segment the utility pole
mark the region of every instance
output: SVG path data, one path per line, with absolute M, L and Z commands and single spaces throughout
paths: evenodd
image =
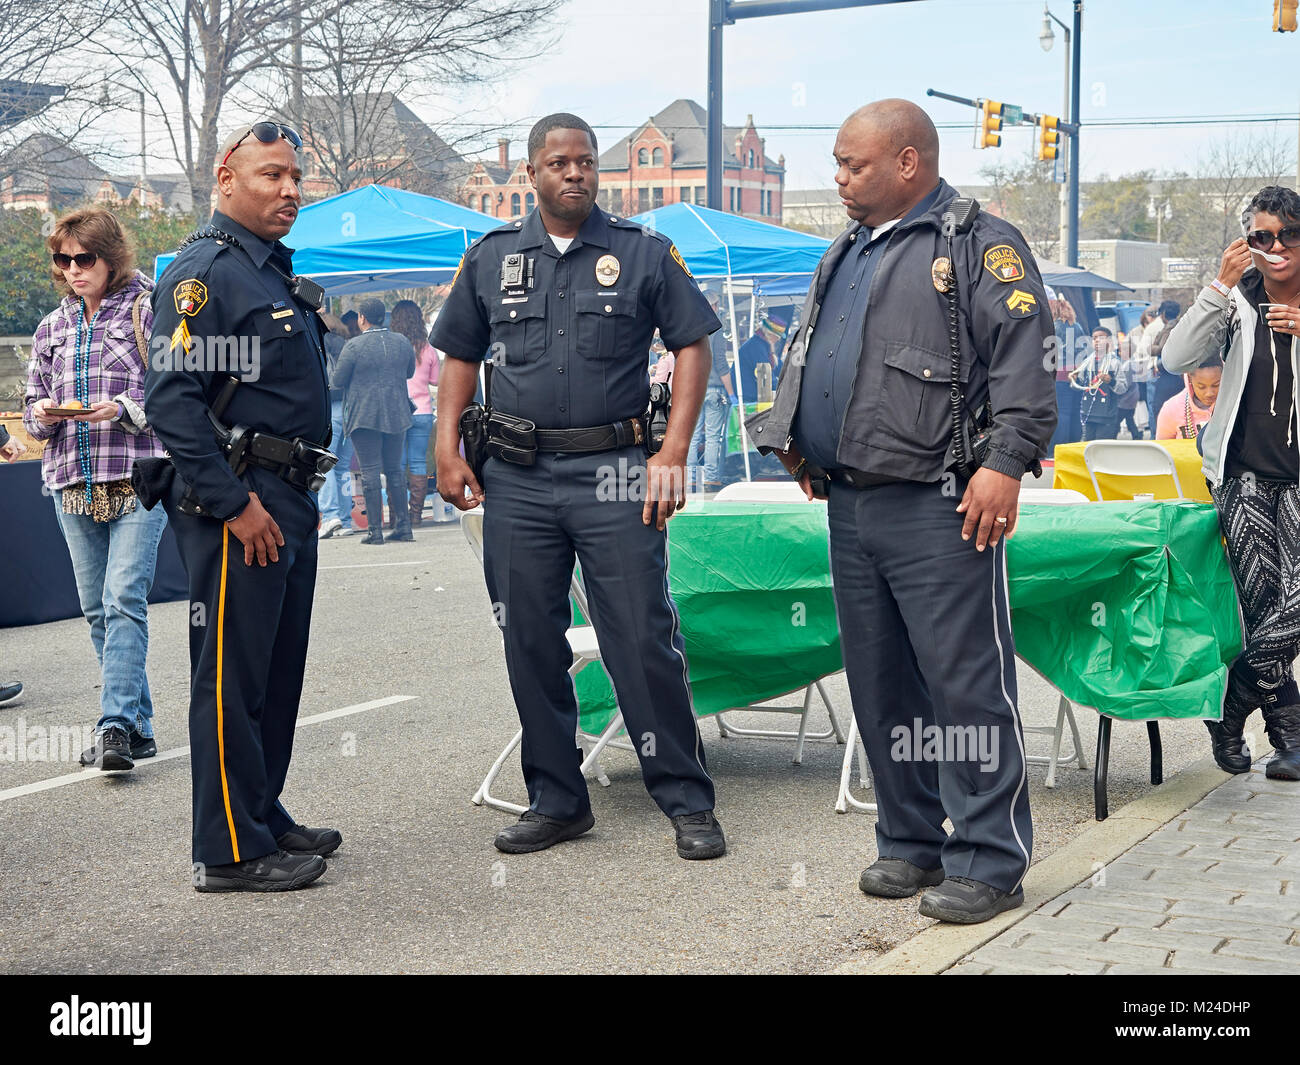
M 912 2 L 917 0 L 709 0 L 708 72 L 706 136 L 706 189 L 707 207 L 722 211 L 723 163 L 722 85 L 723 81 L 723 28 L 739 19 L 795 14 Z

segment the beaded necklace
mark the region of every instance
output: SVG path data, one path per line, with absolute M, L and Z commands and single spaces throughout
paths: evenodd
M 86 330 L 83 346 L 83 327 L 85 323 L 85 300 L 81 299 L 78 305 L 77 327 L 74 354 L 74 373 L 75 395 L 85 410 L 90 408 L 89 389 L 89 367 L 94 325 L 102 306 L 94 313 Z M 93 505 L 92 477 L 89 424 L 83 421 L 77 421 L 76 426 L 77 454 L 84 480 L 86 505 Z

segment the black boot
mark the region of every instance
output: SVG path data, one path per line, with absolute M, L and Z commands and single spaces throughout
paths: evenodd
M 1262 693 L 1253 681 L 1253 671 L 1239 658 L 1230 671 L 1227 690 L 1220 721 L 1204 721 L 1211 738 L 1212 751 L 1216 764 L 1227 773 L 1238 774 L 1248 772 L 1251 766 L 1251 758 L 1244 742 L 1244 726 L 1249 715 L 1262 701 Z
M 392 541 L 413 541 L 411 512 L 406 497 L 406 483 L 390 475 L 389 480 L 389 492 L 390 512 L 393 518 L 393 531 L 389 538 Z
M 1300 781 L 1300 704 L 1294 703 L 1279 705 L 1266 703 L 1263 712 L 1267 735 L 1275 751 L 1266 768 L 1266 776 L 1272 779 Z
M 363 491 L 366 507 L 367 525 L 368 529 L 367 536 L 360 542 L 364 544 L 384 544 L 382 490 L 377 476 L 373 478 L 362 474 Z

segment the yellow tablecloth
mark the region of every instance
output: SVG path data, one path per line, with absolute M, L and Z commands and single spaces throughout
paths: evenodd
M 1186 498 L 1206 502 L 1212 502 L 1201 470 L 1202 462 L 1195 440 L 1173 439 L 1154 441 L 1173 455 L 1181 487 Z M 1057 445 L 1055 449 L 1053 487 L 1079 491 L 1091 500 L 1096 499 L 1093 485 L 1084 462 L 1084 442 Z M 1130 501 L 1139 493 L 1152 493 L 1156 499 L 1171 499 L 1176 496 L 1172 477 L 1139 478 L 1102 475 L 1097 478 L 1104 500 Z

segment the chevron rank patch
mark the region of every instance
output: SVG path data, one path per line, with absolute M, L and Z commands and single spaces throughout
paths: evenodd
M 999 282 L 1010 283 L 1022 280 L 1025 276 L 1024 264 L 1015 249 L 1005 243 L 988 248 L 984 256 L 984 267 Z
M 207 302 L 208 296 L 206 286 L 197 279 L 188 279 L 180 282 L 175 286 L 173 294 L 174 302 L 177 313 L 183 316 L 195 316 Z
M 1036 299 L 1031 293 L 1018 289 L 1014 289 L 1004 303 L 1013 318 L 1026 318 L 1037 314 L 1038 308 Z
M 183 352 L 188 352 L 190 346 L 191 336 L 186 318 L 182 317 L 173 333 L 170 341 L 169 352 L 174 352 L 179 346 Z

